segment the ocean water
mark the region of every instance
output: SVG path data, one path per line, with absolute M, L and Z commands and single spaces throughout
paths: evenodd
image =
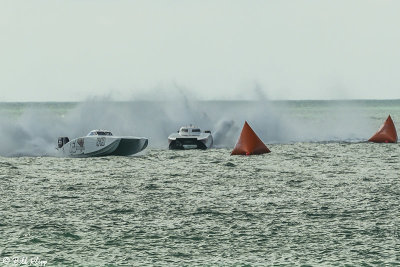
M 117 103 L 104 102 L 72 103 L 0 104 L 0 132 L 3 137 L 0 148 L 0 266 L 12 266 L 13 261 L 34 260 L 37 265 L 56 266 L 264 266 L 273 265 L 400 266 L 400 144 L 375 144 L 366 142 L 390 113 L 398 129 L 400 118 L 400 101 L 390 101 L 333 101 L 243 102 Z M 81 159 L 57 157 L 54 150 L 58 136 L 77 137 L 94 128 L 107 128 L 119 134 L 143 135 L 149 137 L 149 147 L 140 154 L 128 157 L 106 157 Z M 189 122 L 213 131 L 217 147 L 204 151 L 171 151 L 166 149 L 168 133 Z M 245 118 L 273 153 L 256 156 L 229 156 Z

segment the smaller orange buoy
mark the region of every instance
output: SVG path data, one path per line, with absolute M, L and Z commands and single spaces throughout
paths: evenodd
M 398 139 L 396 129 L 390 115 L 389 115 L 387 119 L 383 125 L 380 128 L 368 141 L 372 142 L 381 143 L 397 143 Z
M 238 140 L 231 154 L 232 155 L 247 155 L 245 156 L 253 155 L 262 154 L 271 152 L 255 133 L 252 129 L 248 124 L 246 120 L 245 122 L 242 131 Z

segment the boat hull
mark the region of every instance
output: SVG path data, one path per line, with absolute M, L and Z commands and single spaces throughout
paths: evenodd
M 148 139 L 142 138 L 139 140 L 132 138 L 122 138 L 120 141 L 118 147 L 109 155 L 120 156 L 126 156 L 135 154 L 143 150 L 147 147 L 148 143 Z
M 169 143 L 169 149 L 174 150 L 196 149 L 201 149 L 203 150 L 211 148 L 213 144 L 213 139 L 211 135 L 207 135 L 209 136 L 201 138 L 191 137 L 171 137 L 168 139 Z
M 74 139 L 67 143 L 62 147 L 58 149 L 62 156 L 73 157 L 87 157 L 116 156 L 127 156 L 135 154 L 145 149 L 148 145 L 148 141 L 146 138 L 134 137 L 126 137 L 104 136 L 88 136 Z

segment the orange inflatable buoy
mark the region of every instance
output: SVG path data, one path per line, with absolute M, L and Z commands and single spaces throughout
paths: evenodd
M 242 131 L 238 140 L 231 154 L 232 155 L 255 155 L 267 153 L 271 152 L 267 147 L 259 138 L 252 129 L 247 122 L 246 120 L 245 122 Z
M 383 125 L 381 127 L 368 141 L 372 142 L 381 143 L 397 143 L 398 139 L 396 129 L 390 115 L 389 115 L 387 119 Z

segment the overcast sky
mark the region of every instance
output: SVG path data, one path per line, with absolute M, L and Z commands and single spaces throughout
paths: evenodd
M 295 1 L 205 0 L 193 1 L 187 0 L 155 1 L 113 0 L 38 0 L 32 1 L 0 0 L 0 101 L 80 101 L 88 97 L 109 95 L 118 100 L 123 100 L 165 97 L 170 92 L 185 92 L 199 99 L 255 99 L 260 93 L 271 99 L 383 99 L 400 98 L 400 0 L 378 0 Z

